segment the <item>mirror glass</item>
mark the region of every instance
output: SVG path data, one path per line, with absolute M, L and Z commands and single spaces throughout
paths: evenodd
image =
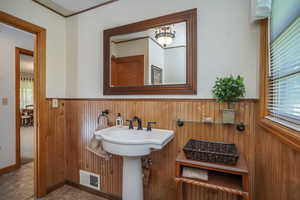
M 110 65 L 111 87 L 122 87 L 135 86 L 156 85 L 186 84 L 186 57 L 187 53 L 186 46 L 186 21 L 178 23 L 156 27 L 140 32 L 121 35 L 117 35 L 110 37 Z

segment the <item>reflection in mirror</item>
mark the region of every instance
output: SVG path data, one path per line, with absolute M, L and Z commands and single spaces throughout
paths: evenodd
M 153 28 L 144 31 L 110 37 L 110 71 L 111 81 L 110 86 L 115 87 L 141 86 L 148 85 L 159 85 L 182 84 L 186 84 L 186 39 L 186 22 L 177 23 Z

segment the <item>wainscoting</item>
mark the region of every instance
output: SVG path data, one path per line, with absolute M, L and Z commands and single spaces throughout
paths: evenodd
M 258 128 L 256 140 L 256 165 L 255 169 L 256 175 L 256 200 L 300 200 L 300 153 L 292 149 L 288 146 L 282 143 L 273 135 L 260 128 Z
M 107 109 L 111 110 L 110 118 L 113 122 L 116 115 L 119 111 L 125 119 L 130 119 L 136 115 L 142 118 L 144 127 L 147 121 L 158 121 L 156 127 L 175 130 L 176 132 L 176 137 L 164 150 L 154 153 L 150 156 L 153 162 L 151 176 L 149 185 L 145 190 L 145 194 L 146 200 L 171 200 L 175 199 L 175 184 L 174 180 L 175 170 L 175 159 L 177 154 L 182 148 L 185 143 L 191 138 L 218 141 L 234 142 L 245 156 L 249 162 L 250 172 L 252 176 L 251 183 L 254 183 L 254 136 L 255 132 L 254 123 L 254 111 L 255 103 L 252 101 L 244 101 L 236 105 L 237 110 L 237 117 L 239 121 L 243 121 L 247 124 L 245 132 L 238 132 L 234 127 L 221 125 L 186 124 L 181 128 L 176 126 L 176 118 L 194 120 L 198 120 L 204 116 L 211 116 L 216 120 L 220 120 L 221 116 L 220 110 L 226 106 L 215 102 L 211 100 L 120 100 L 98 101 L 76 100 L 69 100 L 65 102 L 66 118 L 66 150 L 65 154 L 66 158 L 66 179 L 75 183 L 79 183 L 79 168 L 100 174 L 101 178 L 101 190 L 121 197 L 122 158 L 115 156 L 109 162 L 99 158 L 85 149 L 86 146 L 96 127 L 97 116 L 102 110 Z M 187 199 L 198 199 L 199 192 L 196 192 L 196 188 L 191 187 L 186 187 Z M 202 189 L 202 194 L 207 196 L 209 199 L 224 195 L 224 199 L 228 199 L 225 194 L 218 193 Z M 255 184 L 251 184 L 251 190 Z
M 46 140 L 47 146 L 47 155 L 46 164 L 47 168 L 46 179 L 47 191 L 49 192 L 61 185 L 65 182 L 65 162 L 66 158 L 65 153 L 65 145 L 66 147 L 65 139 L 65 135 L 66 131 L 65 126 L 65 120 L 66 114 L 64 101 L 61 101 L 59 108 L 51 108 L 51 101 L 48 101 L 48 109 L 47 107 L 48 113 L 48 132 Z
M 99 174 L 101 178 L 101 191 L 116 196 L 121 196 L 122 170 L 122 158 L 117 156 L 108 161 L 103 160 L 86 150 L 86 146 L 96 127 L 97 115 L 104 109 L 110 109 L 110 119 L 113 123 L 116 115 L 119 111 L 125 119 L 130 119 L 135 115 L 142 117 L 144 127 L 147 121 L 157 121 L 158 123 L 155 127 L 159 128 L 172 129 L 176 131 L 176 137 L 164 150 L 154 153 L 150 156 L 153 162 L 150 183 L 145 189 L 145 200 L 175 200 L 175 167 L 174 163 L 176 156 L 188 139 L 192 138 L 206 140 L 232 142 L 238 145 L 238 149 L 246 156 L 250 172 L 250 191 L 251 199 L 260 200 L 278 200 L 282 199 L 295 200 L 300 198 L 300 192 L 296 189 L 300 187 L 300 153 L 292 150 L 287 146 L 279 142 L 276 138 L 257 127 L 256 121 L 258 102 L 254 100 L 245 100 L 236 104 L 237 114 L 237 121 L 243 121 L 246 125 L 245 132 L 238 132 L 233 126 L 197 124 L 187 123 L 182 127 L 176 127 L 176 118 L 196 120 L 208 115 L 215 120 L 221 120 L 221 110 L 227 106 L 210 100 L 154 100 L 133 100 L 82 100 L 60 100 L 60 108 L 51 108 L 49 103 L 49 132 L 47 140 L 48 144 L 48 164 L 47 183 L 49 191 L 66 180 L 75 183 L 79 183 L 79 169 L 87 170 Z M 192 186 L 184 185 L 185 200 L 208 199 L 229 200 L 238 198 L 236 196 Z

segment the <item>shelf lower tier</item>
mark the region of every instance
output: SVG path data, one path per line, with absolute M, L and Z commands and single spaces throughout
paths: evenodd
M 221 191 L 229 193 L 236 195 L 242 196 L 246 199 L 248 199 L 249 195 L 249 193 L 247 192 L 241 191 L 243 190 L 235 189 L 218 185 L 212 184 L 208 182 L 206 182 L 185 178 L 180 178 L 176 177 L 175 180 L 177 183 L 181 182 L 189 184 L 191 184 L 203 187 L 210 189 Z

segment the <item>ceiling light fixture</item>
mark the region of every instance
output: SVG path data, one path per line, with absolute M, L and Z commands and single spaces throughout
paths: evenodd
M 165 26 L 162 26 L 156 29 L 155 32 L 155 37 L 158 43 L 162 45 L 164 47 L 171 44 L 172 43 L 175 36 L 176 31 L 175 30 L 174 25 L 169 25 Z

